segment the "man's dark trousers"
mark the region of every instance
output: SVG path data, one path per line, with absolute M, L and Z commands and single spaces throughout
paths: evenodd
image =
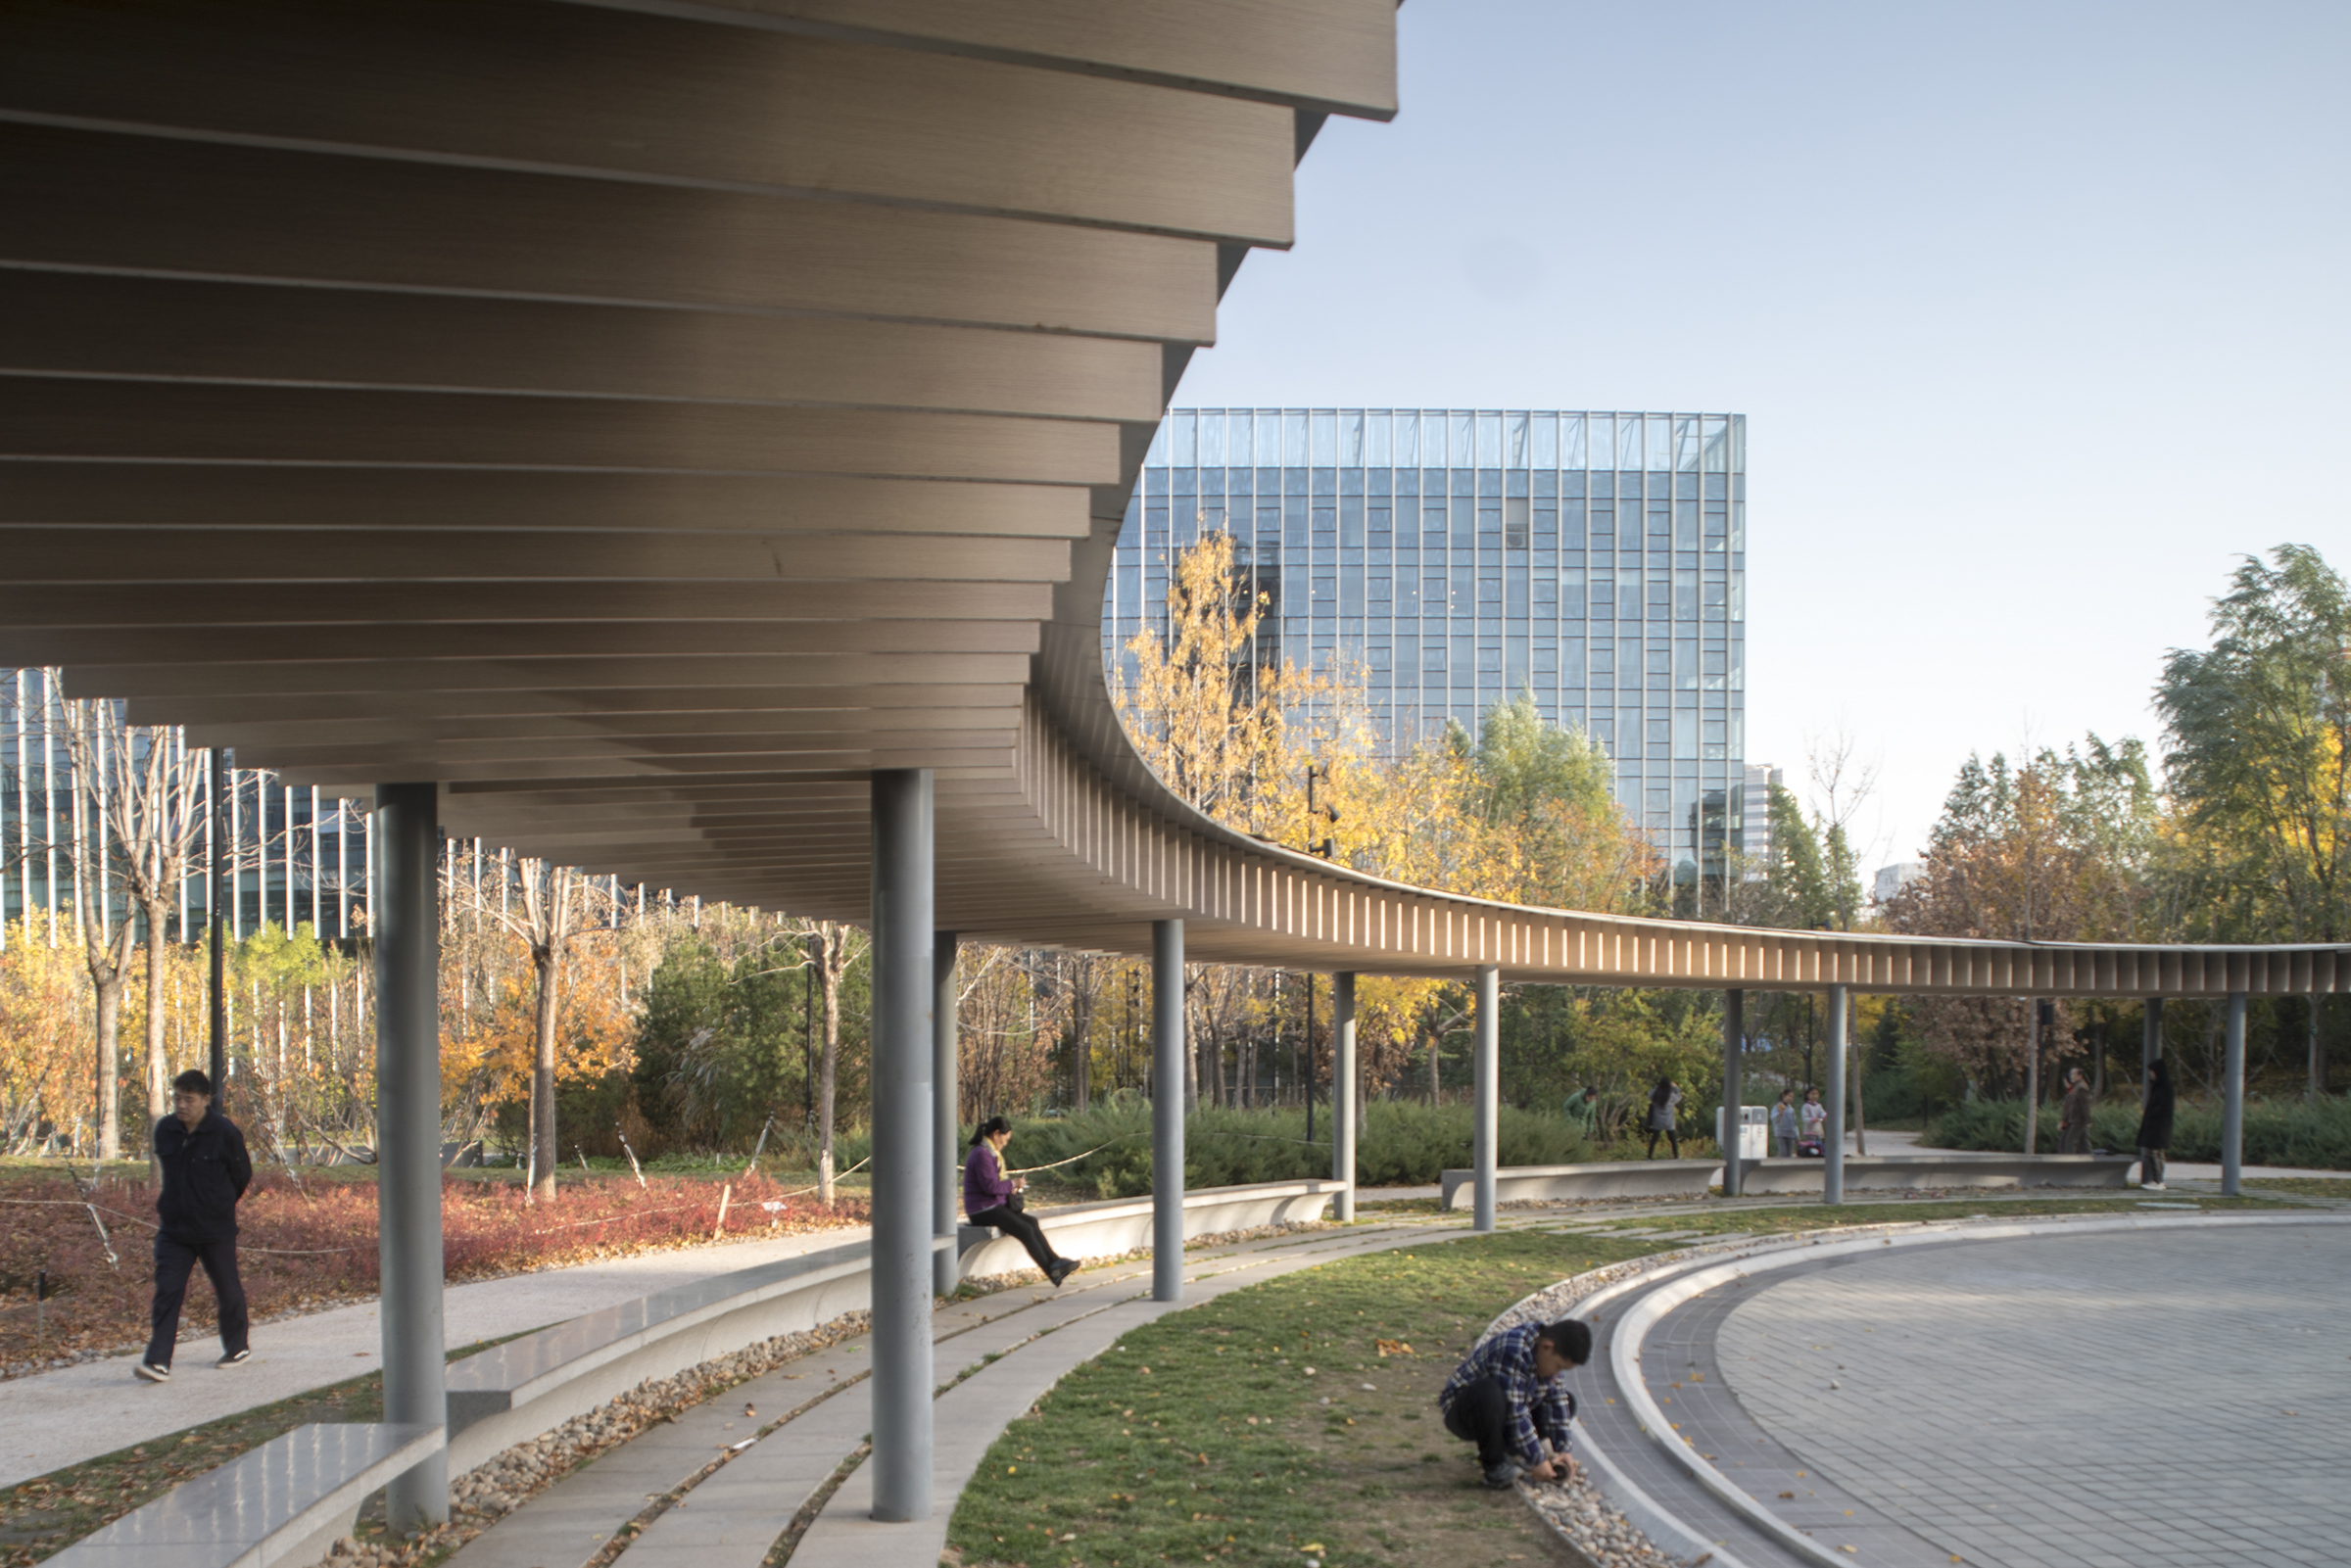
M 1508 1397 L 1498 1379 L 1486 1377 L 1462 1387 L 1444 1414 L 1445 1427 L 1457 1438 L 1477 1444 L 1481 1466 L 1489 1471 L 1513 1455 L 1510 1447 L 1511 1409 Z
M 152 1336 L 145 1359 L 166 1368 L 171 1364 L 180 1313 L 192 1269 L 201 1261 L 217 1300 L 219 1331 L 224 1353 L 231 1355 L 248 1348 L 249 1321 L 247 1300 L 238 1275 L 234 1236 L 218 1240 L 190 1243 L 159 1231 L 155 1241 L 155 1288 L 152 1318 Z

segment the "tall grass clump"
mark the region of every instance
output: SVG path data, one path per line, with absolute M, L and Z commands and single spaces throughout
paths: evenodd
M 2314 1102 L 2297 1099 L 2250 1099 L 2244 1108 L 2244 1164 L 2319 1169 L 2351 1169 L 2351 1100 L 2330 1098 Z M 1921 1139 L 1925 1146 L 1963 1150 L 2015 1151 L 2022 1148 L 2024 1108 L 2022 1100 L 1979 1101 L 1954 1106 L 1928 1121 Z M 2175 1160 L 2211 1164 L 2221 1159 L 2222 1108 L 2218 1102 L 2183 1102 L 2176 1113 L 2169 1155 Z M 2092 1111 L 2091 1146 L 2112 1151 L 2135 1151 L 2140 1110 L 2128 1101 L 2103 1104 Z M 2045 1105 L 2039 1113 L 2039 1149 L 2053 1151 L 2058 1134 L 2058 1111 Z

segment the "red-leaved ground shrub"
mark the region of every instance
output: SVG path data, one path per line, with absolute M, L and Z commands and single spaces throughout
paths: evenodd
M 563 1181 L 555 1204 L 527 1204 L 519 1181 L 450 1176 L 443 1183 L 444 1259 L 449 1283 L 481 1280 L 653 1250 L 709 1244 L 717 1230 L 722 1190 L 731 1188 L 723 1235 L 734 1240 L 861 1224 L 869 1217 L 864 1197 L 842 1198 L 831 1210 L 765 1177 L 647 1176 L 643 1189 L 632 1176 L 598 1173 Z M 107 1174 L 87 1186 L 88 1208 L 71 1175 L 57 1168 L 0 1169 L 0 1375 L 17 1375 L 81 1352 L 132 1350 L 145 1343 L 151 1296 L 155 1192 L 142 1179 Z M 377 1213 L 372 1173 L 305 1173 L 299 1186 L 279 1168 L 259 1173 L 240 1207 L 240 1270 L 256 1319 L 375 1297 L 378 1289 Z M 190 1286 L 181 1332 L 214 1322 L 211 1290 L 200 1278 Z M 34 1283 L 45 1269 L 50 1299 L 36 1315 Z M 111 1265 L 90 1209 L 105 1227 L 119 1262 Z

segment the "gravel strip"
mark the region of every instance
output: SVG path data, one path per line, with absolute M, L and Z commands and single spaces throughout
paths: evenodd
M 603 1404 L 567 1420 L 552 1432 L 506 1449 L 453 1481 L 450 1523 L 400 1539 L 348 1536 L 335 1543 L 322 1568 L 429 1568 L 586 1462 L 615 1449 L 654 1425 L 784 1364 L 867 1332 L 870 1314 L 860 1309 L 809 1330 L 774 1337 L 662 1379 L 649 1379 Z

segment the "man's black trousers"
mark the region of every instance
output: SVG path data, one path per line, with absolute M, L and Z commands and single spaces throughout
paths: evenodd
M 1462 1387 L 1444 1413 L 1445 1426 L 1455 1437 L 1477 1444 L 1481 1466 L 1489 1471 L 1514 1455 L 1511 1448 L 1511 1408 L 1508 1397 L 1498 1379 L 1486 1377 Z
M 152 1336 L 145 1359 L 168 1368 L 171 1363 L 179 1317 L 192 1268 L 201 1262 L 216 1297 L 218 1323 L 224 1354 L 234 1354 L 248 1348 L 248 1303 L 238 1275 L 234 1238 L 191 1244 L 159 1232 L 155 1241 L 155 1290 L 152 1314 Z
M 1038 1222 L 1027 1214 L 999 1206 L 966 1216 L 971 1225 L 992 1227 L 1018 1239 L 1023 1245 L 1039 1270 L 1048 1273 L 1061 1260 L 1048 1244 Z

